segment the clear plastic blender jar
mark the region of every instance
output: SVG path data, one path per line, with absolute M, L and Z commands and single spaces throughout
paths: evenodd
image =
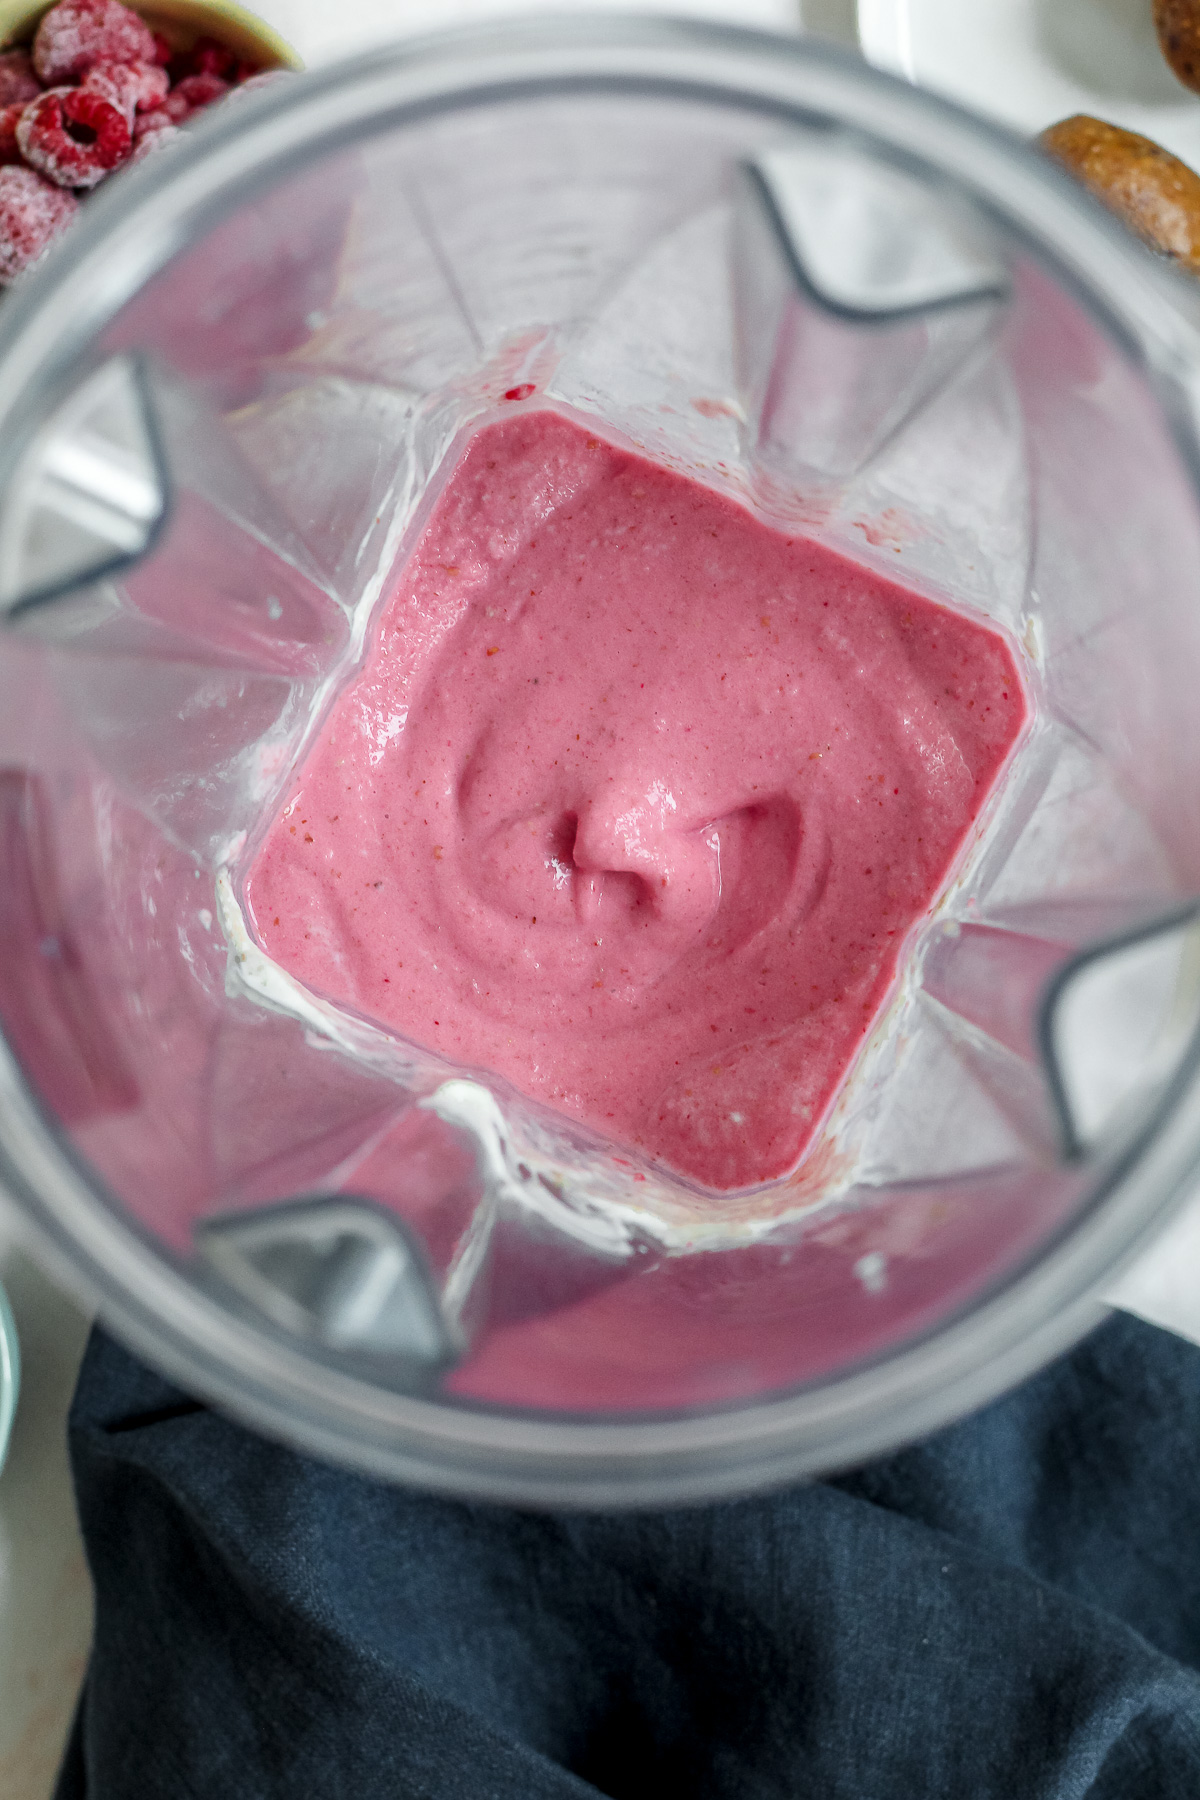
M 1200 1151 L 1196 894 L 1200 891 L 1199 299 L 1048 164 L 1001 132 L 819 45 L 706 27 L 608 20 L 511 24 L 395 50 L 278 87 L 213 116 L 187 146 L 114 180 L 42 271 L 18 285 L 0 309 L 0 996 L 3 1177 L 54 1258 L 126 1340 L 185 1384 L 279 1436 L 382 1474 L 517 1502 L 607 1504 L 705 1497 L 847 1464 L 938 1425 L 1036 1367 L 1097 1317 L 1096 1292 L 1186 1185 Z M 241 897 L 248 862 L 330 703 L 370 650 L 371 627 L 463 437 L 528 388 L 556 408 L 1005 632 L 1021 658 L 1035 718 L 952 883 L 909 935 L 902 979 L 811 1154 L 784 1180 L 742 1193 L 710 1195 L 472 1067 L 455 1067 L 293 981 L 256 944 Z

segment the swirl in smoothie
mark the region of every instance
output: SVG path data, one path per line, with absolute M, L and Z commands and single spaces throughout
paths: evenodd
M 501 1074 L 519 1089 L 714 1191 L 765 1183 L 794 1167 L 811 1141 L 893 986 L 906 933 L 938 896 L 1026 721 L 1028 702 L 1003 635 L 815 543 L 774 528 L 710 488 L 622 449 L 548 409 L 527 409 L 471 437 L 387 603 L 368 662 L 337 702 L 252 867 L 247 896 L 265 950 L 303 983 L 459 1063 Z

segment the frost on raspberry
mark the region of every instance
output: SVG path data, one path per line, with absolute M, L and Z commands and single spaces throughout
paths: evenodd
M 103 62 L 94 66 L 85 77 L 81 85 L 84 90 L 98 93 L 118 107 L 132 125 L 135 113 L 150 111 L 161 107 L 169 91 L 169 78 L 165 69 L 154 64 L 128 64 Z
M 130 164 L 139 163 L 160 150 L 168 147 L 172 142 L 182 139 L 183 133 L 166 118 L 155 128 L 141 133 L 136 136 L 133 150 L 129 159 Z M 158 117 L 152 114 L 143 117 Z
M 137 14 L 117 0 L 62 0 L 43 16 L 34 40 L 32 62 L 37 75 L 49 88 L 80 79 L 99 62 L 154 63 L 157 59 L 157 47 L 153 33 Z
M 0 169 L 0 286 L 7 285 L 42 256 L 79 209 L 75 196 L 48 182 L 32 169 L 8 166 Z
M 17 124 L 17 143 L 27 163 L 62 188 L 91 188 L 128 157 L 132 144 L 130 124 L 123 112 L 103 95 L 80 87 L 51 89 L 26 107 Z
M 229 84 L 216 75 L 202 73 L 187 76 L 176 84 L 164 101 L 164 109 L 175 124 L 182 124 L 196 112 L 206 107 L 230 92 Z
M 40 93 L 41 85 L 35 74 L 28 54 L 22 50 L 0 51 L 0 109 L 19 101 L 25 104 Z
M 170 114 L 163 108 L 157 108 L 137 116 L 134 121 L 133 132 L 135 148 L 148 136 L 157 134 L 163 131 L 176 132 L 177 127 Z

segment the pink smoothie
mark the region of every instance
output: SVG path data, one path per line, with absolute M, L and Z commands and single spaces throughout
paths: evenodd
M 500 1073 L 519 1089 L 716 1191 L 765 1182 L 791 1169 L 809 1144 L 892 986 L 905 933 L 937 896 L 1028 715 L 1014 658 L 1002 636 L 800 536 L 787 536 L 708 488 L 625 451 L 548 410 L 525 408 L 471 438 L 385 608 L 367 665 L 338 700 L 253 865 L 247 890 L 256 930 L 266 951 L 305 984 L 459 1063 Z

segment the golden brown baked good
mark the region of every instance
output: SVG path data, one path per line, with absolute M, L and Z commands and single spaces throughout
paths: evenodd
M 1200 92 L 1200 0 L 1154 0 L 1154 18 L 1159 40 L 1165 58 L 1179 80 L 1194 91 Z
M 1102 201 L 1152 248 L 1200 275 L 1200 175 L 1150 139 L 1080 113 L 1043 130 L 1037 142 Z

